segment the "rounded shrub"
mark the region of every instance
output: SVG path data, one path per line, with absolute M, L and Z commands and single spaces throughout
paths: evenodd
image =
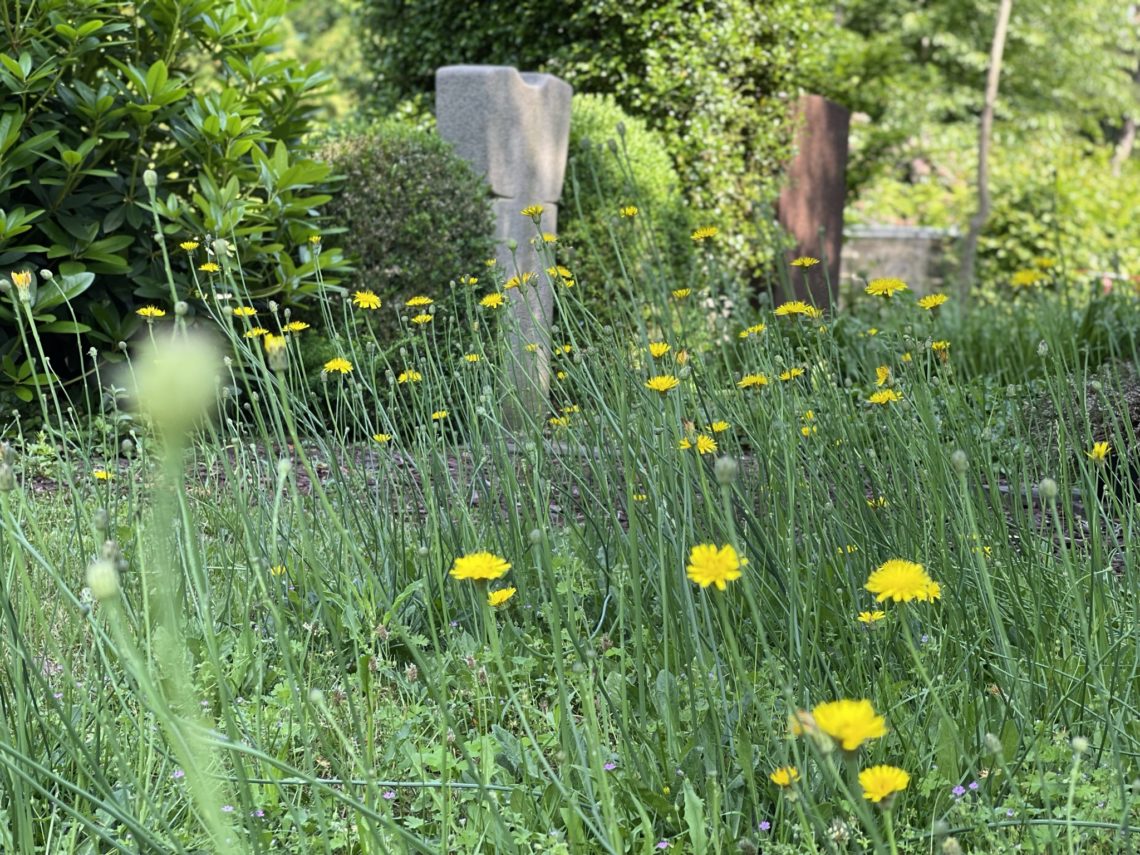
M 692 222 L 676 171 L 660 135 L 643 121 L 626 113 L 611 95 L 576 94 L 572 102 L 570 160 L 559 212 L 559 241 L 573 251 L 573 271 L 583 287 L 582 296 L 592 311 L 605 321 L 612 321 L 620 306 L 614 302 L 612 284 L 621 281 L 623 269 L 635 283 L 651 274 L 682 278 L 686 277 L 693 260 L 690 236 Z M 638 208 L 635 216 L 623 216 L 621 212 L 631 206 Z M 638 228 L 639 221 L 651 223 L 652 229 Z
M 382 346 L 398 338 L 397 314 L 408 297 L 421 294 L 439 300 L 449 294 L 448 283 L 466 273 L 478 276 L 485 259 L 494 253 L 493 217 L 487 183 L 436 134 L 388 121 L 326 144 L 321 156 L 344 181 L 328 210 L 334 224 L 344 232 L 337 240 L 356 259 L 356 271 L 350 281 L 354 289 L 370 289 L 383 300 L 383 308 L 375 313 Z

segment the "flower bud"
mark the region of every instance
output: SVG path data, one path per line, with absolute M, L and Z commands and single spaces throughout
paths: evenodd
M 727 456 L 722 456 L 717 459 L 714 465 L 714 472 L 717 482 L 722 486 L 731 486 L 735 481 L 739 472 L 739 465 L 734 458 Z
M 1041 498 L 1047 501 L 1052 501 L 1057 498 L 1059 491 L 1056 481 L 1051 478 L 1044 478 L 1038 486 L 1038 491 Z
M 150 188 L 156 188 L 158 181 L 158 177 L 156 172 L 152 169 L 148 169 L 143 172 L 143 182 L 145 187 Z
M 120 589 L 118 573 L 112 560 L 107 559 L 100 559 L 88 566 L 86 580 L 88 586 L 96 600 L 103 601 L 110 599 L 118 595 Z
M 950 460 L 952 468 L 959 474 L 963 474 L 967 471 L 969 464 L 967 456 L 963 450 L 959 449 L 951 454 Z
M 1090 743 L 1087 738 L 1080 736 L 1076 736 L 1071 741 L 1071 746 L 1074 753 L 1081 755 L 1087 753 L 1090 748 Z

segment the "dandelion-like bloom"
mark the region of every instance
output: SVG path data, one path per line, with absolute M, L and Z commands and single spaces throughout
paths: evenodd
M 298 333 L 310 328 L 310 323 L 298 320 L 296 321 L 290 321 L 289 323 L 285 324 L 282 330 L 287 333 Z
M 764 332 L 766 328 L 766 325 L 762 323 L 758 323 L 750 326 L 739 333 L 739 338 L 746 339 L 751 336 L 760 334 Z
M 806 425 L 806 424 L 800 427 L 800 431 L 801 435 L 805 437 L 809 437 L 814 435 L 818 433 L 818 428 L 813 425 Z
M 136 314 L 146 319 L 151 320 L 164 317 L 166 314 L 165 310 L 152 305 L 147 305 L 136 310 Z
M 804 369 L 798 367 L 794 367 L 783 372 L 779 375 L 779 379 L 786 382 L 794 379 L 804 374 Z
M 914 600 L 928 602 L 940 597 L 940 587 L 930 577 L 921 564 L 901 559 L 892 559 L 885 562 L 872 572 L 864 588 L 876 595 L 876 601 L 881 602 L 889 599 L 895 602 L 908 602 Z
M 698 228 L 692 232 L 691 239 L 697 243 L 701 243 L 716 236 L 719 232 L 718 228 L 714 226 L 706 226 Z
M 469 554 L 456 558 L 450 571 L 452 577 L 458 579 L 483 580 L 492 580 L 500 578 L 508 572 L 511 566 L 505 559 L 486 551 L 482 551 Z
M 865 289 L 866 293 L 873 296 L 882 296 L 889 299 L 895 294 L 909 289 L 905 282 L 899 279 L 893 278 L 878 278 L 870 281 Z
M 449 410 L 437 410 L 432 413 L 431 416 L 432 421 L 441 421 L 449 416 Z
M 726 583 L 741 578 L 741 568 L 747 564 L 747 559 L 739 556 L 733 546 L 728 545 L 718 548 L 713 544 L 701 544 L 692 548 L 686 570 L 688 578 L 702 588 L 714 585 L 721 591 L 726 590 Z
M 412 297 L 405 301 L 405 306 L 410 307 L 418 307 L 433 305 L 434 300 L 428 296 L 418 295 Z
M 781 317 L 785 316 L 802 315 L 809 318 L 815 319 L 822 316 L 822 311 L 811 305 L 803 301 L 796 300 L 786 302 L 782 304 L 775 309 L 774 314 Z
M 678 446 L 679 450 L 685 451 L 692 448 L 692 442 L 687 438 L 683 437 L 678 441 Z
M 504 284 L 504 289 L 512 289 L 517 288 L 521 285 L 527 285 L 533 281 L 537 274 L 530 272 L 525 272 L 520 276 L 511 276 Z
M 287 569 L 284 564 L 278 564 L 270 567 L 269 569 L 270 573 L 274 576 L 279 577 L 285 574 Z
M 730 425 L 727 421 L 721 420 L 716 420 L 710 424 L 709 428 L 712 432 L 717 433 L 724 432 L 730 429 Z
M 512 587 L 508 587 L 490 592 L 488 594 L 488 605 L 492 607 L 498 607 L 507 603 L 517 592 L 516 588 Z
M 530 353 L 534 353 L 538 351 L 538 343 L 534 342 L 529 342 L 524 345 L 524 350 Z
M 775 769 L 768 777 L 773 783 L 782 788 L 787 788 L 800 779 L 800 774 L 795 766 L 785 766 Z
M 861 771 L 858 778 L 864 797 L 872 802 L 879 803 L 896 793 L 905 790 L 909 784 L 910 776 L 907 772 L 899 768 L 887 765 L 877 765 Z
M 551 278 L 561 277 L 563 279 L 572 279 L 573 274 L 567 267 L 560 265 L 556 265 L 545 269 L 547 273 Z
M 886 617 L 886 613 L 881 610 L 876 610 L 872 611 L 863 611 L 858 614 L 857 619 L 860 622 L 869 625 L 884 619 Z
M 478 363 L 482 358 L 480 354 L 476 353 L 468 353 L 463 356 L 464 361 L 470 364 Z
M 372 290 L 362 290 L 354 292 L 353 302 L 356 307 L 369 310 L 379 309 L 382 303 L 381 299 Z
M 313 234 L 308 237 L 309 244 L 314 245 L 320 244 L 322 240 L 321 234 Z
M 565 428 L 570 426 L 570 420 L 568 416 L 562 415 L 564 416 L 554 416 L 549 418 L 548 421 L 551 427 L 558 428 Z
M 283 335 L 266 334 L 263 338 L 263 343 L 266 353 L 271 355 L 280 352 L 286 348 L 286 339 Z
M 392 437 L 390 434 L 384 433 L 376 433 L 372 435 L 373 440 L 380 444 L 385 444 L 391 441 Z
M 931 342 L 931 350 L 936 353 L 941 355 L 947 353 L 950 347 L 950 342 L 947 340 L 940 340 Z
M 922 297 L 917 301 L 917 305 L 921 308 L 928 311 L 932 310 L 946 303 L 949 299 L 946 294 L 939 293 L 935 293 Z
M 1103 463 L 1111 451 L 1111 447 L 1108 442 L 1102 441 L 1094 443 L 1093 447 L 1090 451 L 1086 452 L 1086 456 L 1090 459 L 1099 463 Z
M 535 219 L 541 217 L 544 210 L 544 207 L 540 204 L 535 204 L 523 208 L 520 213 L 523 216 Z
M 691 296 L 691 288 L 680 288 L 678 289 L 674 289 L 671 293 L 674 299 L 681 300 Z
M 889 366 L 881 365 L 876 368 L 876 386 L 881 387 L 885 385 L 890 379 L 891 374 Z
M 485 308 L 492 309 L 497 309 L 503 306 L 506 301 L 502 293 L 491 293 L 484 296 L 480 301 L 480 305 Z
M 888 405 L 902 400 L 903 396 L 894 389 L 883 389 L 872 394 L 868 399 L 870 403 L 878 405 Z
M 341 357 L 336 357 L 324 363 L 323 370 L 326 374 L 335 372 L 343 374 L 347 374 L 353 371 L 352 363 L 348 359 Z
M 191 252 L 199 247 L 199 242 L 191 240 L 187 240 L 180 243 L 180 248 L 187 252 Z
M 619 208 L 619 215 L 624 218 L 631 218 L 636 217 L 639 212 L 638 207 L 634 205 L 627 205 Z
M 1015 272 L 1012 276 L 1010 282 L 1011 286 L 1015 288 L 1024 288 L 1031 287 L 1040 283 L 1046 278 L 1044 273 L 1039 270 L 1033 269 L 1023 269 Z
M 759 388 L 768 385 L 768 378 L 763 374 L 754 373 L 744 375 L 741 380 L 736 383 L 737 387 L 742 389 L 755 388 Z
M 397 378 L 397 383 L 402 384 L 413 382 L 419 382 L 423 380 L 423 375 L 415 369 L 406 369 L 401 372 Z
M 431 322 L 434 316 L 427 313 L 421 313 L 411 318 L 412 323 L 419 325 L 423 325 Z
M 808 256 L 803 256 L 793 259 L 789 264 L 794 267 L 807 268 L 814 266 L 820 263 L 820 260 L 816 258 Z
M 863 699 L 859 700 L 844 699 L 820 704 L 813 708 L 811 714 L 815 724 L 819 729 L 838 742 L 845 751 L 853 751 L 859 748 L 865 741 L 880 738 L 886 734 L 885 718 L 876 714 L 871 701 Z
M 674 375 L 658 375 L 648 379 L 645 384 L 646 388 L 664 395 L 679 385 L 679 381 Z
M 109 481 L 113 479 L 113 474 L 106 470 L 98 469 L 91 472 L 94 478 L 101 481 Z
M 210 273 L 215 273 L 219 272 L 221 268 L 217 263 L 211 262 L 206 262 L 198 266 L 199 271 Z
M 671 346 L 664 342 L 651 342 L 648 347 L 650 353 L 653 358 L 658 359 L 665 355 L 671 350 Z
M 469 274 L 464 274 L 459 277 L 459 284 L 466 286 L 475 286 L 479 281 L 479 279 Z
M 552 244 L 557 243 L 558 237 L 555 233 L 549 232 L 542 232 L 542 238 L 543 242 L 547 244 Z
M 714 453 L 718 450 L 717 442 L 710 436 L 703 434 L 699 434 L 696 439 L 695 445 L 698 453 L 702 455 Z
M 269 333 L 268 329 L 261 327 L 253 327 L 244 333 L 244 337 L 250 339 L 260 337 Z
M 254 307 L 246 306 L 240 306 L 232 308 L 232 314 L 237 317 L 251 317 L 256 315 L 257 311 Z

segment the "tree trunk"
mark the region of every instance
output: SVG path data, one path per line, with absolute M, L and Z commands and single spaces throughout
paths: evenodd
M 1111 170 L 1114 177 L 1119 176 L 1124 165 L 1131 156 L 1135 143 L 1137 131 L 1137 119 L 1133 116 L 1126 116 L 1124 123 L 1121 136 L 1115 149 L 1111 164 Z
M 968 297 L 974 281 L 977 247 L 981 231 L 988 219 L 990 204 L 988 181 L 988 160 L 1005 43 L 1013 4 L 1013 0 L 1001 0 L 991 48 L 984 103 L 979 130 L 977 179 L 978 206 L 970 222 L 963 249 L 960 274 L 964 301 Z

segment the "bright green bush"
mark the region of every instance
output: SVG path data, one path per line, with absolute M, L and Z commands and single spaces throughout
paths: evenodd
M 579 92 L 610 93 L 621 107 L 662 134 L 692 208 L 723 229 L 722 243 L 736 263 L 751 273 L 766 258 L 764 212 L 776 193 L 776 178 L 790 150 L 789 107 L 819 53 L 814 43 L 823 5 L 815 0 L 784 0 L 778 3 L 726 0 L 695 4 L 681 0 L 658 0 L 636 4 L 615 0 L 568 5 L 554 0 L 468 2 L 454 0 L 363 0 L 359 9 L 365 61 L 375 77 L 362 95 L 383 111 L 411 99 L 429 105 L 437 66 L 461 63 L 505 64 L 558 74 Z
M 328 209 L 335 225 L 344 231 L 340 241 L 346 251 L 356 258 L 356 271 L 352 280 L 354 287 L 373 290 L 385 302 L 378 319 L 385 338 L 395 335 L 398 328 L 394 314 L 407 298 L 421 293 L 437 300 L 448 294 L 448 283 L 464 274 L 480 275 L 484 260 L 493 254 L 493 218 L 487 185 L 438 135 L 385 121 L 364 132 L 327 143 L 320 155 L 345 182 Z
M 691 215 L 680 190 L 680 182 L 660 135 L 621 109 L 612 97 L 587 94 L 573 97 L 570 146 L 570 164 L 559 214 L 559 243 L 573 251 L 573 271 L 584 288 L 583 299 L 599 318 L 609 318 L 620 307 L 614 304 L 612 290 L 602 286 L 620 281 L 623 265 L 631 279 L 643 279 L 653 270 L 664 270 L 666 275 L 684 278 L 692 262 Z M 621 207 L 636 205 L 638 222 L 650 222 L 656 229 L 640 229 L 619 214 Z
M 286 0 L 250 0 L 237 4 L 208 0 L 142 0 L 130 5 L 85 0 L 5 3 L 5 22 L 0 37 L 0 272 L 48 269 L 68 277 L 95 273 L 93 280 L 68 278 L 63 288 L 36 289 L 49 303 L 32 306 L 58 375 L 77 370 L 87 345 L 110 349 L 131 335 L 139 320 L 132 313 L 138 299 L 169 302 L 171 296 L 143 178 L 147 168 L 157 173 L 157 212 L 170 248 L 179 298 L 193 295 L 192 258 L 176 249 L 180 240 L 228 237 L 240 253 L 245 281 L 252 293 L 290 303 L 318 290 L 312 257 L 303 247 L 329 197 L 319 186 L 329 170 L 311 159 L 306 142 L 313 93 L 328 79 L 316 69 L 272 54 Z M 0 303 L 0 335 L 11 357 L 17 344 L 13 307 L 4 299 Z M 321 264 L 330 273 L 338 266 L 338 253 L 326 247 Z M 80 348 L 73 339 L 52 342 L 52 332 L 84 335 Z

